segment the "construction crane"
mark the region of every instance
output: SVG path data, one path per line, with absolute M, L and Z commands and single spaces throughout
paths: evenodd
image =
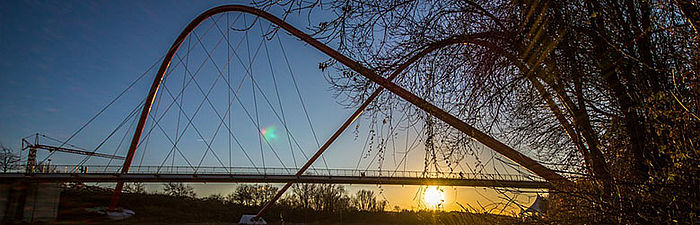
M 36 161 L 37 149 L 42 149 L 51 152 L 55 151 L 83 155 L 105 158 L 121 160 L 125 160 L 125 157 L 94 152 L 87 151 L 76 149 L 67 148 L 47 145 L 39 144 L 39 138 L 40 134 L 36 133 L 34 136 L 34 142 L 30 142 L 25 138 L 22 139 L 22 150 L 29 150 L 28 154 L 27 165 L 26 169 L 28 173 L 33 173 L 36 166 Z

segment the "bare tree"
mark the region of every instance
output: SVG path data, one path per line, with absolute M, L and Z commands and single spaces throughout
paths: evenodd
M 274 196 L 277 192 L 278 188 L 267 185 L 241 185 L 236 188 L 235 192 L 228 195 L 227 198 L 231 203 L 251 206 L 260 206 L 270 201 Z
M 144 194 L 146 193 L 145 186 L 143 183 L 137 182 L 133 182 L 135 183 L 129 183 L 125 184 L 124 188 L 124 192 L 129 193 Z M 166 192 L 167 194 L 167 191 Z
M 319 184 L 316 188 L 312 200 L 312 204 L 315 210 L 320 211 L 328 211 L 330 212 L 343 211 L 347 209 L 349 204 L 349 200 L 347 196 L 346 191 L 343 186 L 334 184 Z
M 387 204 L 386 200 L 377 200 L 377 199 L 373 191 L 369 190 L 359 190 L 352 199 L 353 206 L 360 211 L 369 211 L 373 212 L 384 211 Z
M 306 209 L 308 209 L 312 207 L 312 201 L 313 195 L 316 191 L 316 185 L 303 183 L 304 184 L 294 184 L 292 187 L 291 198 L 298 202 L 300 207 Z
M 163 190 L 166 195 L 175 196 L 173 197 L 190 198 L 195 198 L 196 194 L 193 187 L 182 183 L 168 183 L 163 185 Z
M 361 190 L 356 193 L 356 194 L 352 200 L 354 207 L 358 209 L 356 210 L 363 211 L 373 211 L 375 207 L 376 203 L 376 199 L 373 192 L 371 191 L 365 190 Z
M 664 223 L 672 220 L 690 223 L 700 210 L 696 201 L 700 159 L 696 144 L 700 142 L 700 88 L 697 84 L 700 67 L 700 41 L 697 30 L 698 6 L 684 1 L 587 1 L 536 0 L 522 1 L 453 0 L 375 0 L 323 0 L 262 1 L 262 7 L 280 6 L 288 12 L 312 12 L 319 7 L 339 16 L 312 23 L 317 37 L 336 44 L 340 51 L 385 77 L 405 63 L 412 63 L 394 82 L 462 120 L 566 174 L 583 174 L 583 179 L 577 179 L 577 189 L 562 196 L 571 206 L 552 204 L 571 215 L 589 215 L 589 223 Z M 396 123 L 398 111 L 425 129 L 425 170 L 453 169 L 466 155 L 478 160 L 479 147 L 467 136 L 391 94 L 382 94 L 363 114 L 373 123 L 386 124 Z M 329 80 L 345 103 L 352 106 L 358 105 L 377 89 L 377 85 L 351 70 L 329 61 L 318 66 L 323 70 L 335 65 L 338 73 L 329 73 Z M 391 129 L 373 131 L 390 136 Z
M 279 188 L 268 185 L 255 185 L 254 188 L 253 197 L 255 205 L 260 206 L 270 201 L 278 191 L 278 189 Z
M 16 154 L 9 148 L 2 145 L 0 145 L 0 169 L 5 173 L 9 172 L 18 168 L 19 168 L 20 156 Z

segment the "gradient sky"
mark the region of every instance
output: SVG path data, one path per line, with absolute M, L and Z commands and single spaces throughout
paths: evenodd
M 1 1 L 0 6 L 0 65 L 0 144 L 19 150 L 21 138 L 37 132 L 63 140 L 67 139 L 101 109 L 164 55 L 174 39 L 189 21 L 205 10 L 219 5 L 235 3 L 227 1 Z M 237 166 L 296 167 L 304 161 L 298 146 L 309 156 L 317 147 L 316 139 L 322 143 L 353 111 L 339 104 L 326 78 L 333 70 L 320 71 L 317 64 L 329 58 L 285 33 L 279 33 L 279 43 L 276 38 L 264 44 L 268 51 L 261 50 L 259 58 L 249 65 L 259 87 L 253 100 L 254 84 L 249 80 L 243 82 L 240 91 L 241 104 L 233 103 L 231 109 L 232 130 L 243 148 L 228 146 L 229 141 L 225 127 L 214 136 L 220 118 L 206 102 L 199 116 L 194 119 L 200 134 L 189 128 L 178 145 L 183 155 L 195 164 L 201 161 L 201 166 Z M 422 144 L 417 144 L 403 165 L 401 161 L 416 134 L 416 130 L 397 130 L 396 139 L 399 144 L 390 145 L 381 164 L 375 157 L 376 149 L 371 151 L 366 143 L 369 119 L 363 118 L 356 134 L 353 126 L 325 154 L 326 164 L 319 160 L 314 166 L 336 168 L 400 169 L 421 170 L 423 165 Z M 156 72 L 152 70 L 88 127 L 71 140 L 71 144 L 94 150 L 146 94 Z M 259 21 L 251 30 L 247 40 L 243 32 L 230 31 L 230 44 L 238 46 L 239 58 L 227 58 L 226 42 L 211 55 L 220 68 L 230 59 L 231 86 L 235 86 L 246 76 L 244 63 L 234 62 L 240 59 L 247 63 L 262 42 L 261 29 L 267 29 L 268 23 Z M 154 124 L 148 123 L 154 130 L 148 145 L 139 149 L 134 163 L 157 166 L 165 162 L 178 166 L 186 166 L 187 162 L 175 151 L 165 135 Z M 197 40 L 192 38 L 182 46 L 194 46 L 189 58 L 183 53 L 178 54 L 190 67 L 171 65 L 172 76 L 166 78 L 167 88 L 176 94 L 186 79 L 206 57 Z M 459 209 L 455 201 L 476 205 L 499 201 L 493 190 L 478 188 L 447 188 L 448 200 L 447 210 Z M 414 196 L 418 187 L 384 187 L 355 185 L 347 187 L 351 192 L 364 188 L 379 191 L 383 190 L 390 207 L 416 208 Z M 162 89 L 162 104 L 153 108 L 153 116 L 165 115 L 161 125 L 172 137 L 183 125 L 177 123 L 178 110 L 164 111 L 166 105 L 172 101 Z M 263 100 L 263 94 L 277 107 L 276 91 L 271 78 L 272 73 L 277 76 L 278 90 L 288 124 L 299 145 L 293 144 L 291 152 L 283 124 L 275 117 L 279 109 L 271 109 Z M 119 145 L 120 139 L 131 134 L 134 128 L 123 127 L 98 150 L 103 153 L 126 155 L 126 144 Z M 210 97 L 217 111 L 222 114 L 228 110 L 227 86 L 218 83 Z M 192 86 L 188 86 L 183 97 L 183 110 L 191 116 L 203 96 Z M 206 28 L 214 24 L 207 21 L 194 32 L 201 36 L 202 44 L 211 49 L 222 36 L 215 29 L 205 36 Z M 197 80 L 204 89 L 215 80 L 218 71 L 215 65 L 205 61 Z M 230 192 L 235 186 L 227 184 L 196 184 L 199 195 Z M 284 48 L 314 129 L 310 129 L 280 46 L 280 41 Z M 228 19 L 232 27 L 244 27 L 254 21 L 252 16 L 244 16 L 232 23 L 237 14 L 217 18 L 222 25 Z M 53 164 L 75 164 L 84 158 L 58 153 L 51 156 Z M 308 24 L 307 18 L 303 15 L 287 17 L 287 22 L 303 30 Z M 258 103 L 258 126 L 251 122 L 243 109 L 252 111 Z M 269 145 L 259 138 L 262 128 L 275 130 L 275 138 L 265 133 Z M 91 158 L 85 165 L 116 164 L 107 160 Z M 202 158 L 208 141 L 219 160 L 210 153 Z M 39 161 L 47 157 L 46 152 L 40 152 Z M 522 197 L 523 204 L 533 199 Z M 22 157 L 26 159 L 26 152 L 21 152 Z M 178 154 L 172 159 L 169 153 Z M 485 151 L 486 156 L 494 153 Z M 247 157 L 241 149 L 246 149 Z

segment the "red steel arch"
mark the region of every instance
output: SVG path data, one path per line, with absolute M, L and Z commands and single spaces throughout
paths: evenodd
M 389 79 L 379 76 L 373 71 L 320 42 L 307 34 L 290 25 L 277 17 L 259 9 L 241 5 L 225 5 L 210 9 L 198 16 L 187 25 L 171 46 L 158 70 L 147 97 L 137 126 L 128 151 L 121 173 L 126 174 L 129 170 L 132 161 L 157 92 L 165 74 L 175 54 L 183 42 L 195 28 L 205 20 L 217 14 L 228 12 L 241 12 L 251 14 L 265 19 L 281 28 L 339 62 L 395 94 L 473 138 L 497 152 L 531 171 L 551 183 L 556 184 L 567 181 L 567 179 L 547 168 L 525 155 L 515 150 L 430 103 L 393 83 Z M 110 210 L 114 210 L 117 206 L 119 197 L 123 188 L 123 182 L 118 182 L 111 199 Z M 357 118 L 364 107 L 361 107 L 343 126 Z M 324 145 L 305 166 L 310 165 L 323 151 Z M 399 73 L 409 65 L 405 64 L 393 74 Z M 431 51 L 440 47 L 436 47 L 426 51 Z M 411 62 L 421 57 L 414 57 Z M 370 101 L 366 101 L 364 105 Z

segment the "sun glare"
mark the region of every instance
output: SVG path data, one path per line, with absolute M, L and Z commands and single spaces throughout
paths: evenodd
M 445 201 L 445 194 L 443 190 L 439 189 L 439 187 L 435 186 L 430 186 L 428 187 L 427 187 L 424 193 L 424 201 L 427 207 L 434 209 L 442 208 Z

